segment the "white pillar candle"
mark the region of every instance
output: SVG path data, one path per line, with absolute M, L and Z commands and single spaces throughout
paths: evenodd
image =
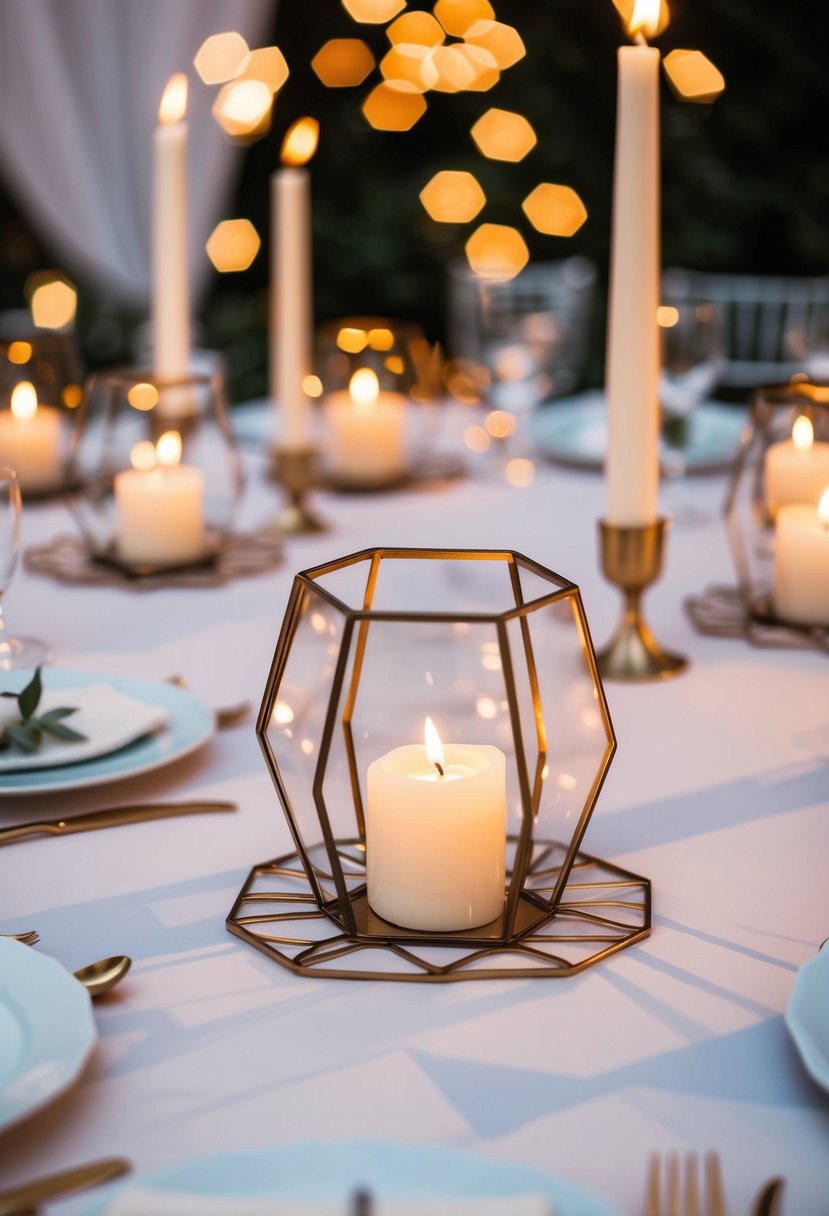
M 307 447 L 310 441 L 309 403 L 303 382 L 312 371 L 312 284 L 310 176 L 303 166 L 315 151 L 318 127 L 315 119 L 300 119 L 289 131 L 283 144 L 282 155 L 285 166 L 273 174 L 271 180 L 271 309 L 270 332 L 270 395 L 279 417 L 279 442 L 282 447 L 295 450 Z
M 772 519 L 781 507 L 788 503 L 808 503 L 816 505 L 829 481 L 829 442 L 814 441 L 814 431 L 810 419 L 804 415 L 795 420 L 791 438 L 771 445 L 765 453 L 764 482 L 765 502 Z
M 187 126 L 184 120 L 187 101 L 187 77 L 179 72 L 171 78 L 162 97 L 153 144 L 152 255 L 152 332 L 154 371 L 159 380 L 175 380 L 187 375 L 190 356 L 190 329 L 188 273 L 187 177 Z
M 204 476 L 200 469 L 180 464 L 181 440 L 177 432 L 165 432 L 155 446 L 148 441 L 137 444 L 130 455 L 134 468 L 119 472 L 114 479 L 114 493 L 116 509 L 116 545 L 118 557 L 127 565 L 160 567 L 182 565 L 197 561 L 204 556 L 205 546 L 203 514 Z
M 12 390 L 9 410 L 0 412 L 0 463 L 16 470 L 22 492 L 41 493 L 59 488 L 63 480 L 63 430 L 60 410 L 38 404 L 35 387 L 30 381 L 20 381 Z
M 618 48 L 618 81 L 606 383 L 609 417 L 607 460 L 607 522 L 619 526 L 645 526 L 657 517 L 659 421 L 658 393 L 659 349 L 657 318 L 660 266 L 659 51 L 644 44 Z M 652 29 L 659 16 L 659 0 L 655 0 Z
M 377 376 L 370 368 L 357 370 L 350 380 L 348 390 L 331 393 L 323 400 L 323 422 L 322 449 L 326 471 L 341 485 L 370 487 L 392 484 L 400 479 L 406 471 L 405 429 L 406 398 L 400 393 L 380 390 Z
M 799 503 L 783 505 L 778 511 L 776 523 L 774 601 L 775 611 L 780 618 L 797 624 L 829 626 L 829 485 L 817 506 Z
M 399 746 L 373 762 L 367 770 L 366 846 L 368 903 L 381 918 L 403 927 L 432 931 L 459 931 L 490 923 L 502 913 L 505 893 L 506 808 L 504 753 L 494 746 L 457 744 L 445 746 L 440 772 L 423 745 Z

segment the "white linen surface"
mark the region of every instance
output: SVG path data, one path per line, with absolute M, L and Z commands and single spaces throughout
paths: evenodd
M 353 1200 L 331 1201 L 306 1201 L 293 1199 L 233 1197 L 211 1197 L 135 1188 L 129 1188 L 121 1193 L 106 1209 L 106 1216 L 351 1216 L 354 1210 Z M 532 1195 L 518 1195 L 507 1197 L 456 1199 L 387 1200 L 372 1197 L 371 1216 L 555 1216 L 550 1200 L 545 1197 Z
M 85 741 L 65 742 L 45 733 L 36 754 L 28 755 L 16 749 L 0 753 L 0 772 L 31 770 L 75 763 L 109 753 L 163 727 L 169 719 L 169 712 L 164 708 L 148 704 L 124 693 L 105 683 L 74 688 L 63 688 L 50 691 L 44 688 L 36 713 L 40 715 L 60 706 L 75 707 L 77 712 L 62 720 L 63 724 L 86 736 Z M 3 697 L 0 701 L 0 729 L 20 718 L 17 701 Z

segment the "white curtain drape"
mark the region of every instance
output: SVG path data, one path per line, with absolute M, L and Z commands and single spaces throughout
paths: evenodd
M 203 245 L 227 205 L 240 150 L 227 143 L 210 112 L 217 90 L 202 83 L 193 67 L 193 57 L 206 36 L 236 28 L 254 48 L 268 35 L 276 0 L 0 0 L 0 173 L 35 228 L 63 260 L 62 268 L 83 277 L 111 300 L 142 305 L 149 300 L 152 136 L 163 88 L 174 71 L 185 71 L 189 79 L 189 259 L 191 290 L 196 298 L 210 268 Z

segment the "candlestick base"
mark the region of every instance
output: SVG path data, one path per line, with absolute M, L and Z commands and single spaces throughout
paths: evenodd
M 689 663 L 686 657 L 666 650 L 658 643 L 644 619 L 641 608 L 641 597 L 646 588 L 656 582 L 661 573 L 667 521 L 663 518 L 650 525 L 636 527 L 616 526 L 600 520 L 601 558 L 602 571 L 609 582 L 621 589 L 624 599 L 623 613 L 615 634 L 608 644 L 597 656 L 598 670 L 604 679 L 631 681 L 666 679 L 683 672 Z
M 287 500 L 274 522 L 275 529 L 283 535 L 297 535 L 324 532 L 328 530 L 327 524 L 308 507 L 307 496 L 315 482 L 316 450 L 312 447 L 292 449 L 277 446 L 274 451 L 274 478 L 284 490 Z

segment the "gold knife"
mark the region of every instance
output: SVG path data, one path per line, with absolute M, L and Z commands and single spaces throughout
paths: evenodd
M 221 801 L 198 801 L 196 802 L 128 805 L 101 810 L 70 818 L 41 821 L 0 829 L 0 846 L 35 835 L 66 835 L 162 818 L 211 812 L 231 812 L 237 809 L 236 803 Z
M 124 1158 L 108 1158 L 54 1174 L 0 1193 L 0 1216 L 6 1216 L 32 1208 L 49 1199 L 78 1192 L 111 1180 L 131 1170 L 131 1162 Z

